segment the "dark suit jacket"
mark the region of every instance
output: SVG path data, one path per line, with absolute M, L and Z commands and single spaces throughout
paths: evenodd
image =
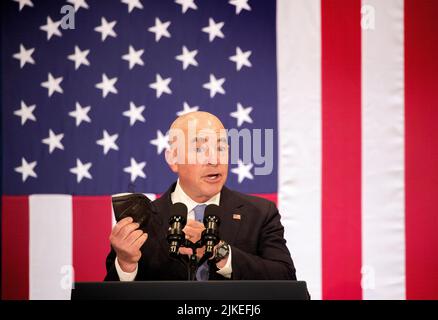
M 225 215 L 220 224 L 220 238 L 230 244 L 232 252 L 232 280 L 258 280 L 262 279 L 279 280 L 296 280 L 295 269 L 289 252 L 285 244 L 284 229 L 280 221 L 280 215 L 274 203 L 262 198 L 246 195 L 223 187 L 220 199 L 220 206 L 224 209 Z M 153 202 L 155 215 L 155 227 L 145 231 L 150 235 L 142 248 L 142 256 L 139 262 L 138 272 L 135 280 L 187 280 L 187 268 L 182 262 L 169 256 L 169 246 L 166 239 L 168 223 L 170 216 L 171 196 L 176 184 L 173 184 L 171 188 L 161 197 Z M 112 248 L 106 260 L 107 274 L 104 281 L 118 281 L 119 279 L 115 266 L 116 253 Z M 210 280 L 226 280 L 226 278 L 218 274 L 216 265 L 210 264 Z M 233 219 L 233 214 L 240 214 L 241 220 Z

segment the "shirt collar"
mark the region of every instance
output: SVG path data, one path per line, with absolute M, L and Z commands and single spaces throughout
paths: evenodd
M 190 198 L 183 190 L 178 179 L 177 182 L 175 189 L 172 193 L 171 196 L 172 203 L 175 203 L 180 202 L 186 205 L 187 206 L 188 212 L 190 212 L 198 205 L 203 204 L 207 205 L 212 204 L 219 205 L 220 201 L 220 192 L 215 195 L 207 201 L 202 203 L 199 203 Z

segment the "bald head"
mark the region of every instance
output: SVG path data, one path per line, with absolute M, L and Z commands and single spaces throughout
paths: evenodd
M 222 122 L 214 115 L 210 113 L 202 111 L 194 111 L 196 112 L 191 112 L 183 115 L 177 118 L 171 125 L 170 129 L 180 129 L 186 132 L 189 128 L 189 124 L 201 130 L 206 129 L 211 129 L 215 131 L 217 130 L 224 129 Z
M 169 131 L 169 142 L 172 148 L 179 147 L 181 152 L 183 148 L 187 153 L 189 146 L 198 145 L 206 142 L 210 143 L 214 143 L 213 148 L 216 148 L 217 143 L 227 144 L 227 133 L 221 121 L 214 115 L 210 113 L 201 111 L 197 111 L 188 113 L 177 118 L 172 124 Z

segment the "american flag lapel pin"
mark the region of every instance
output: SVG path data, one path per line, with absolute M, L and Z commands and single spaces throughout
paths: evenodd
M 233 214 L 233 220 L 241 220 L 241 215 L 237 213 L 238 214 Z

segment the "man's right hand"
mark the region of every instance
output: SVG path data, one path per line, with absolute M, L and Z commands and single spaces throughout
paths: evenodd
M 137 264 L 141 257 L 140 247 L 144 244 L 148 237 L 148 234 L 139 229 L 139 224 L 134 222 L 130 216 L 119 221 L 112 230 L 110 237 L 110 242 L 116 253 L 119 264 L 122 270 L 129 273 L 135 271 Z

